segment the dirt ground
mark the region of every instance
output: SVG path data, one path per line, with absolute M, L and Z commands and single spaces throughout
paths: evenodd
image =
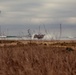
M 0 75 L 76 75 L 76 41 L 26 41 L 20 40 L 22 41 L 17 41 L 11 40 L 13 41 L 7 41 L 1 40 L 0 43 Z

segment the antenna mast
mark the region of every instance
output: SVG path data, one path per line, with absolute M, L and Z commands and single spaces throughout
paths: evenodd
M 0 37 L 2 35 L 1 30 L 1 25 L 0 28 Z
M 1 35 L 1 25 L 0 27 L 0 37 Z M 0 12 L 1 14 L 1 9 Z

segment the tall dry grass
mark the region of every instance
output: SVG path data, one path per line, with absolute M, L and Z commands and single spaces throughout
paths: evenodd
M 35 44 L 28 44 L 24 45 L 20 43 L 14 46 L 13 45 L 0 47 L 0 75 L 76 75 L 76 50 L 70 51 L 66 50 L 66 48 L 64 47 L 55 47 L 48 45 L 50 46 L 42 45 L 38 45 L 34 43 Z

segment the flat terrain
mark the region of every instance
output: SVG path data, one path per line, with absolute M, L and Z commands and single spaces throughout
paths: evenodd
M 20 40 L 22 41 L 16 41 L 12 40 L 12 41 L 5 40 L 1 40 L 0 43 L 0 75 L 76 75 L 76 41 L 40 41 L 42 40 L 36 41 L 26 41 Z

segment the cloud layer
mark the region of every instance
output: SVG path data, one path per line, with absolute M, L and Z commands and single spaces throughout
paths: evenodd
M 67 26 L 71 27 L 71 25 L 75 27 L 76 23 L 76 0 L 69 0 L 71 1 L 67 0 L 68 1 L 64 0 L 37 0 L 39 1 L 33 0 L 25 0 L 27 1 L 23 0 L 0 0 L 0 8 L 1 12 L 0 17 L 0 23 L 3 27 L 4 24 L 4 26 L 8 25 L 12 26 L 11 25 L 15 26 L 17 25 L 21 25 L 21 26 L 26 24 L 30 26 L 28 27 L 32 26 L 31 27 L 35 25 L 39 25 L 42 24 L 40 25 L 44 24 L 48 26 L 47 29 L 49 26 L 52 27 L 54 26 L 57 27 L 56 25 L 60 24 L 61 22 L 64 26 L 69 25 Z

